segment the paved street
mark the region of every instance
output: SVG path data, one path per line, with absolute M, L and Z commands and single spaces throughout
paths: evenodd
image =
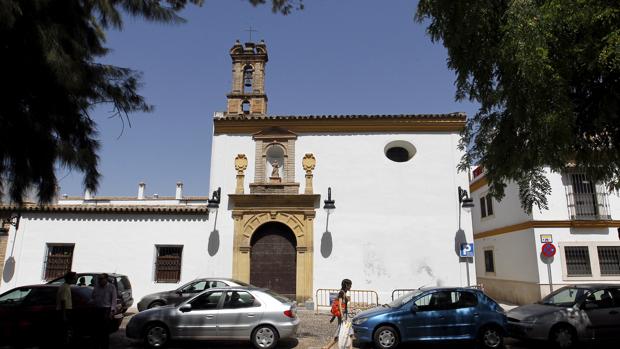
M 278 347 L 281 349 L 319 349 L 329 340 L 330 334 L 334 332 L 335 327 L 334 323 L 329 323 L 330 314 L 324 313 L 315 314 L 314 311 L 300 310 L 298 314 L 301 321 L 301 325 L 299 330 L 297 339 L 282 341 Z M 199 348 L 222 349 L 251 349 L 254 347 L 248 342 L 211 342 L 203 342 L 196 341 L 192 342 L 176 342 L 169 345 L 168 349 L 195 349 Z M 124 327 L 130 317 L 127 317 L 123 323 L 120 330 L 111 336 L 111 349 L 138 349 L 145 348 L 141 341 L 132 341 L 125 337 Z M 406 349 L 417 349 L 426 348 L 430 349 L 465 348 L 474 348 L 475 344 L 460 343 L 436 344 L 422 344 L 418 343 L 401 345 L 399 348 Z M 507 338 L 505 349 L 549 349 L 548 343 L 526 343 Z M 609 345 L 594 344 L 582 347 L 586 349 L 595 349 L 616 348 L 613 344 Z M 79 344 L 79 348 L 87 349 L 92 347 L 92 343 L 87 340 Z M 355 348 L 360 348 L 359 344 Z M 0 349 L 5 349 L 5 347 L 0 347 Z

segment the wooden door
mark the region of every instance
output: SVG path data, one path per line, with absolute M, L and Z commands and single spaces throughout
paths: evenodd
M 252 238 L 252 245 L 250 263 L 250 283 L 256 286 L 268 288 L 289 298 L 295 299 L 296 291 L 296 244 L 295 237 L 290 229 L 285 225 L 278 223 L 267 223 L 259 228 L 254 234 Z

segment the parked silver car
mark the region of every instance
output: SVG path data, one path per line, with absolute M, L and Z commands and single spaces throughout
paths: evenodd
M 152 308 L 167 305 L 175 305 L 186 300 L 207 289 L 217 287 L 240 286 L 251 286 L 248 284 L 234 279 L 226 278 L 202 278 L 200 279 L 196 279 L 174 290 L 155 293 L 143 297 L 137 305 L 138 311 L 141 311 Z
M 573 347 L 580 340 L 607 340 L 620 339 L 620 284 L 588 284 L 580 285 L 566 286 L 552 293 L 537 303 L 518 307 L 508 312 L 508 325 L 510 336 L 523 339 L 550 340 L 556 347 L 565 348 Z
M 170 340 L 181 339 L 202 340 L 217 339 L 250 340 L 255 347 L 262 349 L 272 349 L 281 338 L 290 338 L 295 336 L 299 323 L 296 312 L 296 305 L 286 298 L 270 290 L 251 287 L 211 288 L 176 306 L 170 305 L 149 309 L 132 317 L 126 328 L 126 337 L 143 340 L 148 347 L 164 347 Z

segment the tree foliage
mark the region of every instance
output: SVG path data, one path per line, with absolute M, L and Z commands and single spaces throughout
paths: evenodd
M 95 192 L 100 178 L 96 124 L 88 113 L 99 103 L 110 103 L 113 107 L 116 115 L 122 119 L 130 113 L 138 111 L 149 112 L 152 108 L 139 93 L 140 73 L 127 68 L 97 63 L 109 51 L 105 46 L 105 30 L 122 28 L 124 15 L 162 23 L 181 23 L 185 20 L 178 15 L 188 4 L 202 5 L 202 0 L 1 0 L 0 5 L 0 130 L 0 198 L 7 191 L 12 202 L 21 203 L 25 192 L 31 188 L 35 188 L 40 202 L 50 202 L 56 193 L 57 181 L 54 170 L 56 165 L 83 172 L 85 188 Z M 295 9 L 303 8 L 301 1 L 272 0 L 272 11 L 286 14 Z M 254 5 L 263 4 L 265 0 L 248 0 Z
M 502 198 L 508 180 L 519 184 L 522 206 L 530 212 L 534 204 L 540 209 L 546 208 L 551 188 L 543 170 L 546 165 L 558 172 L 571 168 L 585 172 L 590 179 L 607 183 L 610 190 L 620 188 L 620 119 L 618 113 L 620 105 L 620 7 L 617 0 L 462 0 L 420 0 L 415 19 L 428 24 L 427 31 L 433 41 L 441 41 L 448 50 L 448 66 L 456 72 L 456 96 L 458 100 L 467 99 L 481 103 L 479 111 L 468 120 L 460 147 L 466 151 L 459 168 L 463 169 L 475 162 L 486 168 L 491 191 L 495 197 Z

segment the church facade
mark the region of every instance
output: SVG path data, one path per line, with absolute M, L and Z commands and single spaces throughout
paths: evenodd
M 230 51 L 233 63 L 232 91 L 228 94 L 227 112 L 215 114 L 210 183 L 213 188 L 222 187 L 222 203 L 216 229 L 227 244 L 213 261 L 235 278 L 296 296 L 299 301 L 312 298 L 317 289 L 338 288 L 342 278 L 351 278 L 355 289 L 377 290 L 383 300 L 389 299 L 392 290 L 440 284 L 467 285 L 470 265 L 458 257 L 458 246 L 463 242 L 473 242 L 470 215 L 460 209 L 458 187 L 467 188 L 467 173 L 457 173 L 456 166 L 462 154 L 457 147 L 466 116 L 459 113 L 434 115 L 327 115 L 305 116 L 296 115 L 274 116 L 268 114 L 265 86 L 265 69 L 268 58 L 267 49 L 263 42 L 257 44 L 237 42 Z M 329 214 L 322 208 L 330 190 L 336 207 L 335 214 Z M 473 267 L 468 284 L 475 284 Z
M 9 230 L 7 261 L 13 257 L 12 277 L 0 284 L 0 291 L 21 284 L 43 282 L 51 246 L 60 243 L 74 246 L 72 268 L 77 271 L 114 271 L 130 276 L 136 300 L 147 293 L 172 288 L 198 277 L 218 276 L 230 277 L 275 290 L 299 301 L 313 299 L 317 290 L 338 288 L 343 277 L 352 279 L 354 289 L 378 291 L 380 302 L 389 301 L 393 289 L 407 289 L 436 285 L 476 285 L 475 270 L 472 261 L 458 257 L 461 243 L 473 242 L 471 216 L 461 208 L 458 189 L 468 187 L 467 173 L 458 173 L 456 167 L 462 153 L 457 147 L 466 117 L 460 113 L 424 115 L 269 115 L 265 85 L 268 54 L 265 42 L 236 44 L 229 50 L 233 65 L 232 88 L 227 97 L 227 110 L 214 114 L 210 182 L 212 192 L 220 188 L 221 198 L 218 212 L 206 215 L 207 197 L 188 198 L 178 195 L 174 198 L 139 197 L 135 198 L 66 198 L 53 205 L 54 209 L 34 208 L 22 213 L 21 223 L 16 236 L 14 227 Z M 171 277 L 158 273 L 161 253 L 177 258 L 178 272 Z M 112 260 L 100 251 L 116 251 Z M 132 240 L 132 244 L 117 244 L 123 238 Z M 63 205 L 72 211 L 62 211 Z

